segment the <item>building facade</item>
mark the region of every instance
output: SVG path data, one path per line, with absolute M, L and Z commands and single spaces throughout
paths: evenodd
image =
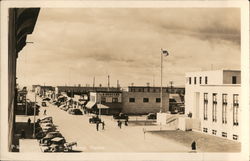
M 100 112 L 103 114 L 108 114 L 106 115 L 113 114 L 119 114 L 122 110 L 122 92 L 104 91 L 102 92 L 90 92 L 89 96 L 90 98 L 89 102 L 86 105 L 87 108 L 92 110 L 93 111 Z
M 240 78 L 241 72 L 238 70 L 217 70 L 215 71 L 210 71 L 194 72 L 186 73 L 186 83 L 185 106 L 185 114 L 192 116 L 192 119 L 195 120 L 191 129 L 212 135 L 232 140 L 240 141 L 240 108 L 241 76 Z
M 159 111 L 165 112 L 169 111 L 169 96 L 168 91 L 166 87 L 163 88 L 163 96 L 162 109 L 160 109 L 161 103 L 161 89 L 160 87 L 140 86 L 128 86 L 128 91 L 124 91 L 122 97 L 122 101 L 123 107 L 122 111 L 125 113 L 130 114 L 139 114 L 154 113 L 161 112 Z

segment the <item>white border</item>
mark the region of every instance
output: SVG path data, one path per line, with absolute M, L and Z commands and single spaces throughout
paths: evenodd
M 181 160 L 185 161 L 196 160 L 222 160 L 239 161 L 248 160 L 249 152 L 249 73 L 249 6 L 248 1 L 169 1 L 33 1 L 5 1 L 1 2 L 1 105 L 0 114 L 1 122 L 0 155 L 0 160 L 76 160 L 160 160 Z M 8 98 L 7 100 L 8 85 L 7 87 L 8 73 L 7 55 L 8 47 L 7 43 L 8 37 L 8 18 L 8 7 L 19 7 L 64 8 L 113 8 L 111 7 L 120 8 L 163 8 L 167 7 L 174 8 L 182 8 L 201 7 L 207 8 L 222 7 L 236 7 L 241 8 L 241 52 L 242 90 L 241 98 L 242 104 L 242 119 L 241 121 L 244 126 L 242 125 L 242 153 L 199 153 L 195 154 L 189 153 L 83 153 L 76 153 L 72 154 L 66 153 L 55 154 L 41 153 L 12 153 L 8 152 L 7 146 L 8 137 L 6 123 L 8 121 L 7 116 Z

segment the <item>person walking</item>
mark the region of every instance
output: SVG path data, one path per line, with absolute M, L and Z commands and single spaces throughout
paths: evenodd
M 120 121 L 118 121 L 118 125 L 121 130 L 122 122 Z
M 31 119 L 29 117 L 28 119 L 27 123 L 28 121 L 28 125 L 30 128 L 31 123 Z
M 105 124 L 103 120 L 102 125 L 102 130 L 104 130 L 104 129 Z
M 44 115 L 46 115 L 46 108 L 44 111 Z
M 196 142 L 194 140 L 191 144 L 191 147 L 192 151 L 196 151 Z
M 98 132 L 99 128 L 99 122 L 97 120 L 96 125 L 96 129 Z
M 21 137 L 23 140 L 26 136 L 24 135 L 26 135 L 24 129 L 22 129 L 21 132 Z

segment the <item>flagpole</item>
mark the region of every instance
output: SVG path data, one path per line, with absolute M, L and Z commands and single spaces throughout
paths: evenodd
M 163 57 L 162 48 L 161 50 L 161 54 L 160 52 L 161 56 L 161 98 L 160 111 L 161 114 L 163 107 L 163 95 L 162 84 L 163 70 Z

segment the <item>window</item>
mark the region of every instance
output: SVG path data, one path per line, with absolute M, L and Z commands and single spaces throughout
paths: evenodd
M 237 77 L 236 76 L 232 76 L 232 84 L 236 84 L 237 82 Z
M 118 101 L 118 98 L 112 98 L 112 102 L 115 103 L 119 102 Z
M 222 137 L 227 137 L 227 133 L 226 132 L 222 132 Z
M 227 94 L 222 94 L 222 124 L 227 124 Z
M 217 122 L 217 94 L 215 93 L 213 93 L 213 100 L 212 113 L 212 120 L 213 122 Z
M 199 77 L 199 84 L 202 84 L 202 77 Z
M 105 97 L 101 97 L 101 103 L 105 103 L 106 102 L 106 98 Z
M 233 140 L 238 140 L 238 135 L 233 135 Z
M 129 102 L 135 102 L 135 98 L 129 98 Z
M 206 75 L 205 80 L 205 84 L 208 84 L 208 79 Z
M 206 132 L 207 134 L 208 130 L 207 128 L 203 128 L 203 132 Z
M 156 103 L 160 103 L 161 102 L 161 98 L 156 98 Z
M 233 97 L 233 124 L 234 126 L 238 126 L 239 124 L 238 120 L 238 116 L 239 102 L 239 97 L 238 99 L 239 95 L 238 94 L 234 94 Z
M 189 78 L 189 84 L 191 84 L 191 80 L 192 80 L 190 76 Z
M 149 98 L 143 98 L 143 101 L 144 103 L 149 102 Z
M 207 115 L 208 107 L 208 93 L 204 93 L 204 120 L 207 120 L 208 119 Z
M 196 84 L 196 77 L 194 77 L 194 84 Z
M 212 130 L 212 134 L 215 135 L 216 135 L 217 131 L 218 130 Z

